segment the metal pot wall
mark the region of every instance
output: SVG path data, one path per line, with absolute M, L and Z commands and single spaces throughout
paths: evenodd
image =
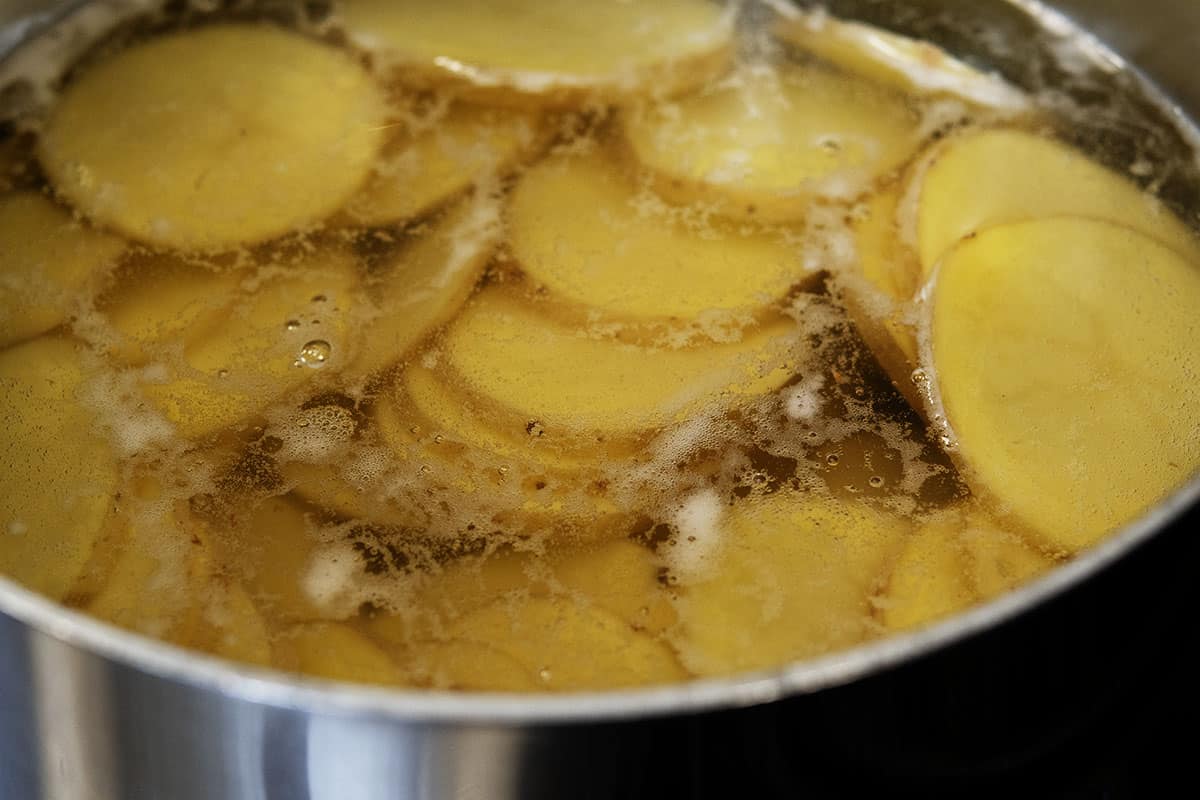
M 967 790 L 984 780 L 994 793 L 1056 794 L 1054 785 L 1028 786 L 1046 759 L 1076 758 L 1112 743 L 1099 724 L 1118 707 L 1172 700 L 1177 689 L 1162 664 L 1179 664 L 1187 634 L 1181 624 L 1197 606 L 1189 572 L 1195 559 L 1198 480 L 1118 536 L 1032 586 L 925 631 L 773 672 L 657 689 L 562 697 L 467 696 L 379 690 L 303 680 L 208 659 L 102 626 L 0 580 L 0 798 L 192 800 L 406 800 L 418 798 L 618 797 L 833 796 L 936 785 Z M 1200 6 L 1190 0 L 1062 0 L 1054 5 L 1134 61 L 1179 104 L 1178 112 L 1200 117 L 1200 83 L 1189 68 L 1200 31 Z M 1047 10 L 1029 0 L 956 3 L 844 0 L 832 9 L 958 45 L 982 28 L 1001 31 L 1011 49 L 981 54 L 1019 80 L 1039 63 L 1042 41 L 1028 19 Z M 0 10 L 0 54 L 25 33 L 30 15 L 48 19 L 79 2 L 8 0 Z M 1171 199 L 1190 214 L 1200 213 L 1200 204 L 1185 186 Z

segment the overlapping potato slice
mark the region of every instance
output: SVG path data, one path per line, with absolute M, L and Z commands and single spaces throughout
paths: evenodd
M 404 673 L 389 655 L 367 637 L 348 625 L 336 623 L 311 623 L 295 626 L 279 635 L 275 643 L 274 652 L 274 664 L 281 668 L 324 679 L 340 681 L 383 684 L 398 684 L 404 682 Z
M 617 539 L 569 551 L 551 560 L 550 571 L 555 580 L 577 598 L 605 609 L 626 622 L 634 629 L 656 635 L 670 628 L 676 621 L 676 614 L 668 596 L 659 582 L 661 563 L 651 551 L 627 539 Z
M 923 269 L 927 276 L 949 249 L 965 237 L 995 225 L 1060 215 L 1095 218 L 1121 224 L 1155 239 L 1191 259 L 1200 258 L 1200 240 L 1163 203 L 1131 182 L 1063 144 L 1022 131 L 998 129 L 969 133 L 946 142 L 926 170 L 915 172 L 917 199 L 917 248 Z
M 736 504 L 720 523 L 721 537 L 710 574 L 681 585 L 679 635 L 675 640 L 685 667 L 700 675 L 778 666 L 855 643 L 867 637 L 872 630 L 870 594 L 886 575 L 886 568 L 903 544 L 909 523 L 857 503 L 833 500 L 824 496 L 787 490 Z
M 202 629 L 195 640 L 204 649 L 216 655 L 236 661 L 261 666 L 270 665 L 272 656 L 268 628 L 262 616 L 247 592 L 240 584 L 226 581 L 218 581 L 211 589 L 203 610 Z
M 220 316 L 203 329 L 191 332 L 185 339 L 184 360 L 163 383 L 148 383 L 142 388 L 183 436 L 194 439 L 227 427 L 269 404 L 273 399 L 305 385 L 324 369 L 337 370 L 352 359 L 357 346 L 356 333 L 350 324 L 352 306 L 359 301 L 359 284 L 354 262 L 349 255 L 333 249 L 323 249 L 281 267 L 277 275 L 265 277 L 257 287 L 250 287 Z
M 95 416 L 82 401 L 87 369 L 81 345 L 66 339 L 40 338 L 0 352 L 0 402 L 6 413 L 0 460 L 0 571 L 50 598 L 62 599 L 85 567 L 110 512 L 118 479 L 118 466 L 112 449 Z
M 937 274 L 932 303 L 932 364 L 947 419 L 952 427 L 970 479 L 1030 525 L 1048 544 L 1068 552 L 1090 545 L 1107 532 L 1131 520 L 1191 475 L 1200 463 L 1200 400 L 1196 377 L 1200 370 L 1195 342 L 1200 334 L 1200 264 L 1186 262 L 1175 251 L 1134 230 L 1098 220 L 1056 218 L 996 227 L 960 245 L 944 259 Z
M 868 192 L 876 178 L 896 168 L 914 154 L 919 143 L 918 118 L 902 98 L 857 79 L 818 69 L 752 67 L 739 72 L 737 77 L 672 103 L 640 106 L 623 114 L 624 136 L 638 162 L 659 178 L 655 189 L 675 201 L 705 203 L 726 214 L 757 219 L 786 220 L 804 217 L 814 199 L 848 200 Z
M 933 522 L 922 527 L 911 536 L 892 570 L 884 598 L 880 601 L 883 622 L 890 630 L 903 630 L 919 627 L 968 607 L 976 598 L 969 581 L 967 563 L 956 520 Z
M 389 143 L 366 185 L 344 208 L 343 213 L 354 224 L 368 227 L 395 224 L 422 215 L 470 188 L 495 180 L 535 149 L 545 138 L 540 115 L 526 111 L 493 108 L 457 103 L 439 117 L 419 127 L 414 123 L 401 123 L 404 130 Z
M 595 448 L 596 440 L 634 436 L 679 420 L 688 411 L 778 389 L 790 376 L 795 357 L 794 326 L 790 321 L 774 321 L 748 333 L 736 344 L 681 350 L 654 348 L 589 338 L 586 334 L 545 317 L 501 288 L 487 289 L 471 303 L 447 333 L 443 348 L 448 365 L 473 395 L 492 401 L 501 416 L 494 417 L 501 429 L 522 430 L 534 422 L 546 441 L 572 446 L 572 440 Z
M 879 28 L 850 21 L 837 20 L 822 12 L 781 19 L 775 30 L 777 36 L 840 68 L 875 82 L 915 94 L 949 94 L 980 105 L 1013 111 L 1026 110 L 1031 104 L 1028 96 L 995 74 L 982 72 L 957 59 L 930 42 L 908 38 Z
M 982 600 L 1000 595 L 1029 581 L 1052 568 L 1054 562 L 1015 534 L 1004 530 L 994 524 L 976 522 L 962 532 L 960 540 L 967 554 L 969 563 L 969 574 L 974 590 Z
M 338 209 L 359 189 L 383 143 L 385 103 L 369 74 L 349 55 L 299 35 L 263 25 L 231 24 L 210 26 L 154 38 L 90 67 L 66 89 L 39 140 L 39 158 L 56 188 L 89 218 L 145 242 L 177 248 L 214 250 L 263 241 L 314 223 Z
M 122 240 L 87 227 L 41 195 L 25 192 L 0 197 L 0 309 L 0 346 L 32 337 L 58 326 L 69 317 L 79 295 L 100 272 L 115 263 L 127 246 Z
M 755 310 L 779 298 L 805 274 L 798 255 L 777 233 L 745 234 L 715 222 L 710 229 L 698 232 L 645 204 L 646 198 L 604 151 L 600 150 L 586 155 L 558 155 L 528 169 L 514 192 L 510 209 L 510 243 L 513 256 L 532 279 L 563 298 L 618 316 L 693 319 L 703 312 Z
M 703 83 L 726 67 L 732 55 L 732 15 L 719 4 L 696 0 L 602 0 L 582 7 L 571 0 L 425 0 L 398 3 L 388 0 L 345 0 L 341 17 L 353 41 L 390 58 L 410 82 L 419 74 L 438 82 L 452 82 L 469 92 L 494 101 L 548 104 L 574 104 L 590 98 L 619 99 L 635 94 L 665 96 Z
M 412 233 L 414 239 L 380 266 L 369 287 L 379 313 L 363 338 L 361 351 L 349 369 L 356 374 L 372 373 L 402 360 L 420 340 L 452 317 L 464 303 L 479 279 L 481 271 L 499 242 L 501 227 L 497 202 L 488 196 L 467 199 L 452 207 L 438 220 Z
M 314 551 L 321 545 L 304 511 L 284 498 L 273 497 L 265 500 L 236 523 L 239 543 L 236 551 L 225 555 L 226 560 L 236 566 L 242 584 L 253 600 L 270 618 L 288 621 L 307 621 L 321 619 L 324 615 L 320 606 L 303 585 Z

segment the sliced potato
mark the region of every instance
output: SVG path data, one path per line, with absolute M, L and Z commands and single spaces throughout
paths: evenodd
M 39 141 L 39 158 L 56 188 L 89 218 L 150 244 L 193 250 L 214 250 L 263 241 L 317 222 L 343 205 L 361 187 L 384 140 L 385 102 L 368 73 L 349 55 L 296 34 L 263 25 L 212 25 L 145 41 L 89 68 L 65 90 Z
M 50 598 L 61 599 L 72 587 L 86 565 L 112 507 L 118 479 L 118 466 L 110 443 L 99 428 L 97 418 L 82 401 L 86 370 L 82 346 L 67 339 L 39 338 L 0 352 L 0 401 L 6 413 L 0 460 L 0 571 Z
M 838 20 L 821 11 L 781 20 L 775 30 L 777 36 L 842 69 L 875 82 L 915 94 L 946 94 L 956 96 L 979 105 L 1014 111 L 1024 110 L 1032 106 L 1028 96 L 995 74 L 984 73 L 953 57 L 932 43 L 903 36 L 875 27 L 855 22 Z
M 412 668 L 419 674 L 426 676 L 426 680 L 432 687 L 458 690 L 525 692 L 535 691 L 541 688 L 535 675 L 522 663 L 504 651 L 490 645 L 469 641 L 431 641 L 414 644 L 410 657 Z
M 530 153 L 544 137 L 540 115 L 526 111 L 491 108 L 457 103 L 441 116 L 421 127 L 402 124 L 402 132 L 389 143 L 366 186 L 347 204 L 343 213 L 352 224 L 369 227 L 394 224 L 418 217 L 471 188 L 496 179 Z
M 607 610 L 626 622 L 634 629 L 656 635 L 671 627 L 676 622 L 676 614 L 667 594 L 658 580 L 661 563 L 650 550 L 627 539 L 617 539 L 569 551 L 552 560 L 550 570 L 556 580 L 576 596 Z
M 918 117 L 900 97 L 853 78 L 818 69 L 787 68 L 776 71 L 761 66 L 743 70 L 735 78 L 670 104 L 645 105 L 626 112 L 622 118 L 625 138 L 638 162 L 660 178 L 655 187 L 676 202 L 710 204 L 722 213 L 755 219 L 786 220 L 803 218 L 814 199 L 848 200 L 866 193 L 878 177 L 897 168 L 915 153 L 919 144 Z
M 969 564 L 969 575 L 976 593 L 983 599 L 998 596 L 1031 580 L 1052 568 L 1054 562 L 1015 534 L 1001 529 L 993 524 L 982 524 L 976 523 L 962 532 L 961 541 L 967 553 Z
M 910 537 L 892 570 L 885 596 L 881 603 L 883 622 L 890 630 L 905 630 L 922 626 L 970 606 L 977 599 L 969 583 L 967 561 L 957 521 L 952 518 L 946 521 L 935 521 L 923 526 Z
M 678 603 L 680 623 L 676 640 L 684 666 L 697 674 L 717 674 L 771 667 L 848 646 L 866 638 L 872 630 L 870 596 L 903 542 L 908 523 L 861 504 L 787 490 L 761 498 L 754 498 L 733 506 L 721 527 L 722 536 L 711 574 L 682 585 Z
M 449 365 L 473 394 L 491 401 L 507 414 L 507 425 L 524 427 L 535 421 L 547 442 L 585 441 L 594 449 L 597 437 L 633 436 L 681 419 L 685 412 L 732 397 L 760 394 L 779 388 L 790 376 L 794 358 L 793 323 L 779 320 L 747 334 L 740 343 L 687 350 L 660 349 L 593 339 L 542 316 L 501 289 L 487 289 L 472 302 L 447 333 L 444 348 Z
M 270 665 L 272 656 L 268 628 L 252 599 L 240 584 L 218 581 L 211 589 L 203 610 L 202 631 L 196 640 L 202 648 L 222 657 L 259 666 Z
M 311 623 L 293 627 L 279 636 L 275 644 L 274 661 L 277 667 L 328 680 L 394 685 L 405 682 L 405 675 L 394 660 L 374 642 L 350 626 L 336 623 Z
M 324 615 L 320 606 L 305 588 L 304 580 L 319 542 L 309 520 L 301 509 L 283 498 L 273 497 L 262 501 L 260 505 L 238 522 L 239 540 L 245 544 L 226 556 L 235 566 L 250 597 L 272 618 L 290 621 L 320 620 Z
M 510 243 L 513 256 L 532 279 L 563 298 L 618 316 L 693 319 L 703 312 L 755 310 L 782 297 L 805 274 L 796 250 L 775 234 L 744 234 L 716 223 L 707 231 L 696 231 L 644 206 L 637 187 L 626 179 L 603 150 L 582 156 L 566 155 L 554 156 L 525 172 L 513 195 L 510 210 Z
M 1089 545 L 1114 528 L 1132 520 L 1193 474 L 1200 462 L 1200 357 L 1194 343 L 1200 338 L 1200 264 L 1186 262 L 1176 252 L 1135 231 L 1103 221 L 1057 218 L 995 227 L 962 244 L 946 257 L 937 274 L 932 303 L 932 366 L 948 422 L 954 430 L 969 479 L 1023 519 L 1052 547 L 1072 552 Z
M 79 294 L 103 270 L 115 263 L 127 246 L 122 240 L 87 227 L 41 195 L 27 192 L 0 197 L 0 240 L 5 244 L 0 251 L 0 347 L 35 336 L 61 324 L 69 317 Z
M 1188 259 L 1200 259 L 1200 240 L 1162 202 L 1130 181 L 1060 143 L 1022 131 L 997 129 L 973 132 L 948 141 L 925 171 L 913 173 L 918 182 L 917 243 L 922 268 L 927 276 L 946 252 L 963 238 L 995 225 L 1062 215 L 1096 218 L 1124 225 L 1171 247 Z
M 607 0 L 589 3 L 585 10 L 570 0 L 422 0 L 400 3 L 389 0 L 345 0 L 341 11 L 344 25 L 356 43 L 390 58 L 410 82 L 419 74 L 435 81 L 455 83 L 463 90 L 493 101 L 563 105 L 581 102 L 589 98 L 619 99 L 638 94 L 664 96 L 702 83 L 727 66 L 732 54 L 733 17 L 719 5 L 703 0 Z

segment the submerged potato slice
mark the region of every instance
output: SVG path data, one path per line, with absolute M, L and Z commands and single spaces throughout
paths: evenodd
M 1194 343 L 1200 339 L 1200 266 L 1140 233 L 1103 221 L 1058 218 L 996 227 L 959 246 L 944 259 L 937 274 L 932 303 L 932 365 L 947 419 L 954 432 L 970 479 L 1018 515 L 1050 545 L 1071 552 L 1090 545 L 1111 529 L 1130 521 L 1191 475 L 1200 463 L 1200 356 Z
M 81 401 L 85 374 L 81 346 L 66 339 L 42 338 L 0 352 L 0 402 L 7 417 L 0 442 L 0 572 L 49 597 L 61 600 L 83 571 L 110 511 L 117 485 L 118 468 L 115 456 L 94 416 Z
M 740 343 L 683 350 L 659 349 L 590 338 L 573 328 L 548 319 L 501 289 L 489 289 L 480 294 L 448 331 L 443 351 L 451 369 L 473 395 L 492 401 L 505 416 L 505 424 L 524 427 L 535 421 L 547 442 L 587 441 L 595 448 L 595 437 L 628 436 L 650 431 L 679 419 L 688 410 L 720 402 L 724 397 L 760 394 L 778 388 L 787 380 L 794 357 L 793 322 L 777 320 L 747 334 Z
M 634 94 L 667 95 L 701 83 L 720 71 L 731 59 L 733 19 L 718 3 L 693 0 L 600 0 L 583 7 L 571 0 L 419 0 L 401 3 L 390 0 L 345 0 L 342 10 L 343 23 L 355 42 L 390 58 L 409 81 L 419 72 L 434 80 L 451 81 L 492 100 L 561 104 L 577 102 L 592 96 L 615 100 Z
M 598 151 L 584 156 L 563 155 L 550 158 L 527 171 L 513 194 L 510 211 L 510 243 L 513 256 L 530 277 L 558 296 L 617 316 L 693 319 L 703 312 L 756 310 L 783 296 L 805 274 L 796 250 L 775 234 L 744 234 L 718 224 L 701 233 L 673 221 L 660 210 L 647 208 L 636 186 L 625 179 L 606 153 Z
M 236 661 L 266 667 L 271 661 L 271 649 L 268 628 L 252 599 L 240 584 L 220 580 L 213 588 L 203 610 L 202 629 L 197 639 L 202 648 L 216 655 Z
M 441 117 L 416 130 L 407 129 L 389 143 L 365 187 L 346 206 L 342 213 L 354 224 L 368 227 L 387 225 L 405 221 L 425 213 L 472 187 L 495 180 L 533 150 L 542 138 L 540 115 L 528 112 L 459 104 L 453 106 Z
M 1055 563 L 1014 533 L 1006 531 L 993 524 L 975 522 L 964 530 L 960 539 L 968 557 L 970 578 L 975 591 L 983 600 L 1000 595 L 1029 581 L 1052 568 Z
M 671 627 L 676 621 L 676 614 L 667 594 L 658 580 L 661 563 L 651 551 L 627 539 L 618 539 L 568 551 L 552 561 L 550 571 L 556 581 L 576 597 L 605 609 L 626 622 L 634 629 L 656 635 Z
M 624 136 L 638 162 L 659 178 L 655 188 L 674 201 L 711 203 L 722 213 L 755 219 L 784 220 L 803 218 L 815 198 L 850 199 L 868 191 L 876 178 L 898 167 L 916 151 L 918 118 L 903 99 L 864 82 L 817 69 L 788 69 L 777 71 L 758 66 L 701 93 L 690 95 L 673 103 L 641 106 L 622 115 Z
M 92 67 L 66 89 L 40 139 L 39 158 L 55 187 L 89 218 L 142 241 L 175 248 L 213 250 L 266 240 L 317 222 L 343 205 L 363 182 L 383 142 L 384 101 L 368 73 L 348 55 L 304 37 L 263 25 L 216 25 L 164 36 L 136 45 Z
M 1188 259 L 1200 258 L 1200 240 L 1164 204 L 1126 179 L 1064 145 L 1029 133 L 1012 130 L 988 130 L 965 135 L 947 142 L 925 171 L 913 173 L 917 185 L 917 249 L 926 277 L 950 248 L 967 236 L 996 225 L 1061 215 L 1097 218 L 1124 225 L 1168 245 Z
M 313 555 L 320 543 L 303 510 L 283 498 L 273 497 L 263 501 L 237 525 L 246 541 L 234 560 L 243 586 L 256 603 L 270 617 L 287 621 L 312 621 L 325 616 L 321 608 L 303 585 Z
M 32 193 L 19 193 L 0 197 L 0 240 L 5 244 L 0 250 L 0 346 L 32 337 L 58 326 L 68 318 L 79 294 L 96 276 L 99 271 L 113 265 L 127 246 L 118 238 L 90 229 L 41 195 Z
M 274 662 L 277 667 L 328 680 L 383 684 L 396 684 L 404 682 L 404 673 L 386 652 L 364 635 L 348 625 L 333 623 L 312 623 L 293 627 L 279 636 L 274 649 Z
M 735 504 L 719 525 L 721 536 L 713 563 L 718 565 L 709 575 L 684 584 L 679 602 L 680 632 L 676 642 L 684 665 L 697 674 L 716 674 L 777 666 L 853 644 L 867 637 L 872 627 L 870 599 L 874 587 L 884 579 L 887 565 L 903 543 L 908 523 L 862 505 L 789 490 Z
M 883 623 L 890 629 L 899 631 L 922 626 L 970 606 L 977 599 L 970 586 L 967 560 L 956 519 L 928 523 L 910 537 L 892 571 L 885 596 L 881 602 Z
M 859 23 L 834 19 L 825 13 L 813 13 L 782 20 L 775 31 L 780 38 L 798 46 L 821 59 L 869 80 L 915 94 L 950 94 L 980 105 L 1015 111 L 1027 109 L 1031 104 L 1027 96 L 995 74 L 984 73 L 951 56 L 936 45 Z

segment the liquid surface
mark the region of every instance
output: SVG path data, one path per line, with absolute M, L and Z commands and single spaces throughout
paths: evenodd
M 182 10 L 126 20 L 102 36 L 3 127 L 0 170 L 0 570 L 51 598 L 125 628 L 243 662 L 340 680 L 463 690 L 564 691 L 662 683 L 783 665 L 933 622 L 1033 579 L 1145 512 L 1200 465 L 1199 239 L 1152 189 L 1168 163 L 1116 165 L 1111 153 L 1076 146 L 1080 118 L 1047 85 L 1030 92 L 925 42 L 822 14 L 686 0 L 575 4 L 343 1 L 327 15 Z M 497 48 L 496 25 L 524 45 Z

